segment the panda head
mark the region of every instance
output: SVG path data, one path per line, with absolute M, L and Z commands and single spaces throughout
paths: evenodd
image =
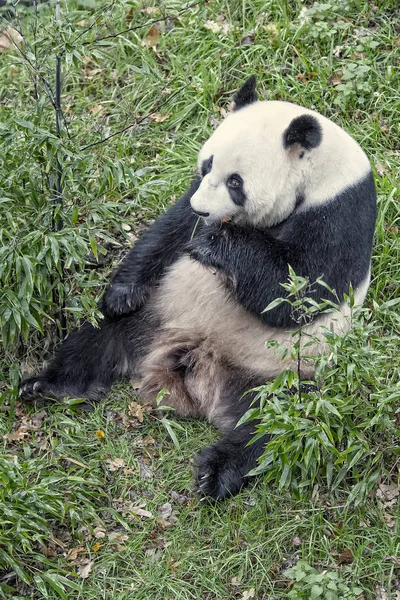
M 206 142 L 199 153 L 198 165 L 201 184 L 191 199 L 191 208 L 208 223 L 227 221 L 255 226 L 268 227 L 284 221 L 294 210 L 303 210 L 310 206 L 324 203 L 366 176 L 370 170 L 368 159 L 355 141 L 339 127 L 318 113 L 287 102 L 273 101 L 257 101 L 255 89 L 255 78 L 251 77 L 237 93 L 234 98 L 234 110 L 220 125 Z

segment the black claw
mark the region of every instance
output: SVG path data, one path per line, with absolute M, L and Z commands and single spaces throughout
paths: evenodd
M 24 401 L 31 401 L 38 398 L 43 397 L 46 393 L 46 388 L 48 384 L 47 380 L 43 377 L 37 376 L 38 377 L 33 377 L 26 380 L 22 381 L 19 387 L 19 398 Z

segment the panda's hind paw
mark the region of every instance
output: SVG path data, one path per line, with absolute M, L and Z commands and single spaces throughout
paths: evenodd
M 220 501 L 237 494 L 242 487 L 246 483 L 242 475 L 235 462 L 235 457 L 228 452 L 227 453 L 225 448 L 220 448 L 218 443 L 204 449 L 197 457 L 195 461 L 196 474 L 195 479 L 195 491 L 201 496 L 213 501 Z

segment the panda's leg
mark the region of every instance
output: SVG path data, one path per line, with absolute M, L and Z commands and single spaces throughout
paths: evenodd
M 240 489 L 250 481 L 247 475 L 258 463 L 258 459 L 262 454 L 269 437 L 267 435 L 248 445 L 255 432 L 256 420 L 236 427 L 237 422 L 251 406 L 257 396 L 256 392 L 250 392 L 241 397 L 246 390 L 261 384 L 262 381 L 244 388 L 234 391 L 227 386 L 224 402 L 225 410 L 220 410 L 218 415 L 211 420 L 223 431 L 222 437 L 217 442 L 201 451 L 195 459 L 195 487 L 200 494 L 208 497 L 213 500 L 222 500 L 238 493 Z
M 247 474 L 258 465 L 258 460 L 264 452 L 266 443 L 272 438 L 267 434 L 248 445 L 254 435 L 258 421 L 254 420 L 236 427 L 237 423 L 249 408 L 257 407 L 258 402 L 256 391 L 245 392 L 264 384 L 266 380 L 240 378 L 239 370 L 231 372 L 231 376 L 225 380 L 225 385 L 209 418 L 224 434 L 217 442 L 201 451 L 195 460 L 196 474 L 196 488 L 199 493 L 214 500 L 222 500 L 239 492 L 241 488 L 248 484 L 250 479 Z M 301 386 L 304 393 L 309 393 L 317 389 L 315 385 L 308 383 Z M 287 390 L 288 396 L 296 393 L 295 387 Z
M 142 356 L 154 326 L 150 318 L 146 319 L 142 310 L 137 313 L 114 320 L 105 318 L 97 329 L 89 323 L 85 323 L 82 327 L 74 329 L 57 349 L 54 356 L 39 375 L 23 380 L 20 385 L 19 394 L 22 401 L 30 401 L 40 397 L 47 397 L 59 399 L 66 397 L 83 398 L 94 401 L 102 398 L 117 379 L 128 376 L 134 375 L 136 365 Z

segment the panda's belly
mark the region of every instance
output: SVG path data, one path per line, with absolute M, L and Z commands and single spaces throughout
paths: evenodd
M 160 317 L 163 324 L 161 336 L 165 337 L 178 331 L 190 337 L 207 339 L 224 357 L 237 366 L 268 378 L 276 377 L 283 368 L 290 366 L 291 360 L 281 361 L 281 353 L 277 354 L 275 349 L 265 347 L 268 340 L 276 340 L 284 348 L 292 346 L 294 341 L 290 331 L 268 327 L 238 304 L 229 292 L 218 274 L 187 257 L 183 257 L 175 263 L 163 279 L 152 300 L 154 309 Z M 304 375 L 311 375 L 310 368 L 304 363 Z
M 214 348 L 230 362 L 257 375 L 270 379 L 275 377 L 285 368 L 297 368 L 297 358 L 292 360 L 288 351 L 286 358 L 282 361 L 282 350 L 292 349 L 296 340 L 293 336 L 293 330 L 288 330 L 266 326 L 257 318 L 245 310 L 233 297 L 226 287 L 218 272 L 208 269 L 188 257 L 183 257 L 172 266 L 162 280 L 151 301 L 154 310 L 164 324 L 160 334 L 164 342 L 168 343 L 168 336 L 178 333 L 189 340 L 199 338 L 208 340 L 209 346 Z M 304 328 L 306 348 L 302 349 L 302 367 L 303 377 L 311 377 L 313 373 L 312 363 L 306 360 L 307 356 L 323 354 L 328 348 L 323 331 L 327 328 L 343 336 L 351 326 L 350 311 L 348 305 L 342 305 L 339 311 L 323 315 L 313 323 Z M 369 285 L 370 273 L 355 292 L 355 304 L 360 306 L 363 302 Z M 270 339 L 278 342 L 280 349 L 267 348 L 266 344 Z M 314 343 L 309 343 L 313 335 Z

